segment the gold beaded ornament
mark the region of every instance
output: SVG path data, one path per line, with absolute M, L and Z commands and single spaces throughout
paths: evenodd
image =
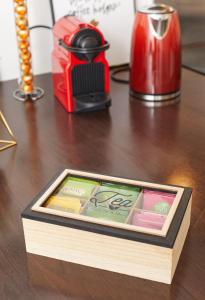
M 15 90 L 13 95 L 17 100 L 24 101 L 30 99 L 34 101 L 42 97 L 44 93 L 42 89 L 38 87 L 34 87 L 33 82 L 32 64 L 31 59 L 32 61 L 32 55 L 30 49 L 30 43 L 29 38 L 30 34 L 28 24 L 27 9 L 27 5 L 26 0 L 13 0 L 14 4 L 15 19 L 17 42 L 19 53 L 20 70 L 19 89 Z

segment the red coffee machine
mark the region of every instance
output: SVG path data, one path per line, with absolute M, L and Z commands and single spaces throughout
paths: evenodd
M 180 28 L 177 12 L 172 7 L 161 4 L 155 4 L 139 11 L 136 16 L 132 39 L 130 73 L 130 91 L 131 95 L 142 100 L 154 102 L 170 100 L 179 96 L 180 92 L 181 62 L 181 51 Z
M 92 25 L 84 23 L 77 18 L 72 16 L 67 16 L 62 18 L 55 24 L 53 29 L 54 41 L 54 48 L 52 54 L 52 70 L 54 90 L 55 95 L 60 102 L 68 112 L 84 112 L 105 109 L 111 105 L 111 100 L 109 94 L 109 67 L 104 52 L 109 48 L 109 44 L 105 41 L 103 36 L 99 29 Z

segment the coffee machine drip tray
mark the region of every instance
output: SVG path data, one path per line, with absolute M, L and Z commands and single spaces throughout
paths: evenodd
M 82 95 L 74 96 L 75 110 L 75 112 L 82 112 L 91 111 L 102 110 L 109 107 L 111 104 L 111 100 L 110 96 L 103 92 L 98 92 L 100 93 L 91 93 L 88 95 Z

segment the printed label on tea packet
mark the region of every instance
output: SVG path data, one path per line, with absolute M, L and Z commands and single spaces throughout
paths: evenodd
M 79 197 L 84 195 L 85 191 L 84 189 L 75 187 L 73 186 L 64 186 L 66 187 L 62 188 L 61 193 L 64 194 L 71 194 L 75 196 L 79 196 Z
M 99 188 L 97 192 L 93 195 L 88 204 L 84 212 L 85 215 L 108 220 L 119 222 L 125 222 L 128 216 L 131 209 L 135 203 L 137 199 L 139 193 L 139 189 L 127 186 L 123 186 L 111 184 L 105 184 Z
M 168 214 L 170 209 L 170 205 L 166 202 L 160 202 L 156 203 L 153 207 L 153 211 L 157 212 L 158 213 L 167 215 Z
M 62 184 L 57 190 L 55 194 L 55 195 L 62 196 L 66 196 L 64 197 L 70 196 L 74 196 L 82 198 L 87 198 L 87 200 L 90 198 L 93 191 L 95 187 L 99 185 L 99 183 L 95 181 L 87 179 L 74 177 L 67 177 Z
M 89 200 L 94 190 L 99 184 L 98 182 L 87 179 L 80 178 L 74 177 L 70 177 L 68 176 L 47 201 L 45 205 L 49 208 L 57 210 L 69 212 L 74 213 L 80 213 L 81 209 L 85 202 Z

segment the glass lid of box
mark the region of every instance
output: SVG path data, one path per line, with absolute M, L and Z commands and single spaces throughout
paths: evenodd
M 182 188 L 162 186 L 149 183 L 137 182 L 133 181 L 133 184 L 127 183 L 129 180 L 118 179 L 110 180 L 111 176 L 107 181 L 103 176 L 97 178 L 93 178 L 66 173 L 57 180 L 46 194 L 34 205 L 32 209 L 37 211 L 85 221 L 129 230 L 158 235 L 165 236 L 168 230 L 182 194 L 183 190 Z

